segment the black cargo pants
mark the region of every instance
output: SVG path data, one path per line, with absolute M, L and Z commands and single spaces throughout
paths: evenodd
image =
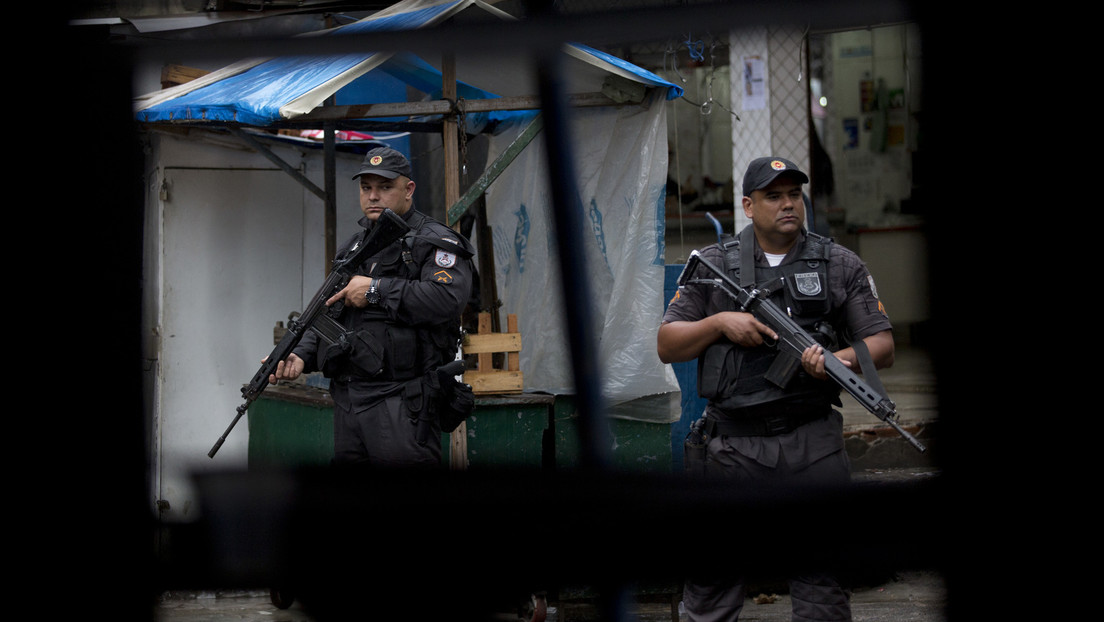
M 787 482 L 796 485 L 818 484 L 841 485 L 850 480 L 850 464 L 846 452 L 842 448 L 798 470 L 792 470 L 779 456 L 779 463 L 773 468 L 765 466 L 733 449 L 727 436 L 709 439 L 706 476 L 723 478 L 738 486 L 740 482 L 754 482 L 758 485 L 772 481 Z M 851 621 L 850 588 L 842 584 L 838 577 L 825 573 L 805 573 L 788 577 L 792 607 L 792 621 L 797 622 L 830 621 Z M 696 622 L 734 622 L 738 619 L 746 597 L 743 578 L 689 578 L 684 583 L 683 602 L 689 620 Z M 734 544 L 732 550 L 726 553 L 738 559 L 740 549 Z M 733 538 L 720 537 L 721 542 L 736 542 Z M 809 520 L 810 530 L 815 529 L 815 517 Z M 835 537 L 839 534 L 823 534 L 819 537 Z M 806 537 L 818 537 L 813 532 Z M 710 554 L 718 554 L 715 547 Z

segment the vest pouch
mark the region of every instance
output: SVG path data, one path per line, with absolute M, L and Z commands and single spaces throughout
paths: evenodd
M 333 377 L 337 376 L 343 363 L 346 359 L 345 356 L 351 348 L 349 343 L 337 343 L 325 345 L 326 341 L 320 339 L 320 343 L 326 346 L 321 348 L 320 347 L 316 357 L 317 368 L 323 372 L 326 377 Z
M 422 374 L 422 369 L 419 358 L 418 337 L 416 329 L 388 323 L 386 333 L 388 366 L 392 379 L 399 380 L 407 379 Z
M 473 411 L 475 400 L 473 390 L 470 385 L 457 381 L 454 376 L 439 371 L 429 372 L 437 375 L 440 389 L 436 397 L 436 408 L 441 432 L 450 433 L 469 417 Z
M 825 315 L 829 312 L 828 286 L 826 274 L 822 271 L 813 269 L 805 271 L 796 270 L 785 276 L 787 300 L 791 307 L 794 314 L 804 317 L 820 317 Z
M 412 420 L 417 426 L 416 438 L 418 445 L 425 446 L 429 440 L 430 436 L 434 433 L 430 413 L 429 402 L 432 398 L 432 392 L 425 387 L 424 378 L 415 378 L 405 382 L 402 389 L 403 402 Z
M 424 330 L 432 352 L 433 359 L 429 365 L 437 365 L 439 361 L 450 361 L 455 358 L 462 335 L 459 325 L 450 323 L 436 326 L 432 328 Z
M 699 395 L 704 398 L 709 399 L 724 395 L 738 376 L 738 357 L 735 356 L 736 352 L 735 344 L 725 339 L 709 345 L 698 358 L 698 369 L 697 386 Z
M 725 341 L 709 346 L 699 358 L 698 376 L 699 394 L 721 409 L 728 410 L 764 399 L 764 395 L 773 395 L 780 390 L 767 381 L 766 375 L 779 352 L 776 348 L 764 346 L 748 349 L 739 348 L 730 342 Z
M 370 330 L 362 329 L 355 334 L 349 360 L 362 373 L 370 377 L 374 377 L 380 374 L 383 369 L 385 350 L 380 338 Z
M 402 264 L 401 247 L 399 244 L 391 244 L 382 250 L 377 257 L 378 265 L 376 274 L 381 276 L 394 275 L 402 274 L 401 262 Z

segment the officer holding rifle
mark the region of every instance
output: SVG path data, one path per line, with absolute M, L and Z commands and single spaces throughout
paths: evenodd
M 334 464 L 382 467 L 441 467 L 441 427 L 432 409 L 434 391 L 433 371 L 455 359 L 460 339 L 460 319 L 471 292 L 473 277 L 472 244 L 459 233 L 413 207 L 414 184 L 409 159 L 392 148 L 376 148 L 367 153 L 355 178 L 360 186 L 361 230 L 339 250 L 339 258 L 352 251 L 367 236 L 384 210 L 389 208 L 411 227 L 411 232 L 363 263 L 347 285 L 328 300 L 327 305 L 342 305 L 338 319 L 350 337 L 345 344 L 329 344 L 309 330 L 292 353 L 279 364 L 269 381 L 292 380 L 307 372 L 322 371 L 329 379 L 334 405 Z
M 705 475 L 725 478 L 735 486 L 775 482 L 801 485 L 847 483 L 851 475 L 842 433 L 842 416 L 838 411 L 840 388 L 825 374 L 825 348 L 857 374 L 862 372 L 861 359 L 874 369 L 892 366 L 894 355 L 892 327 L 868 269 L 855 253 L 806 229 L 802 187 L 810 178 L 789 160 L 774 156 L 752 160 L 744 176 L 742 206 L 751 223 L 741 233 L 701 249 L 700 256 L 742 285 L 758 289 L 819 342 L 803 351 L 799 367 L 780 373 L 779 349 L 770 346 L 779 336 L 750 313 L 739 310 L 732 298 L 718 288 L 701 283 L 687 283 L 671 300 L 658 333 L 657 347 L 660 360 L 669 363 L 699 359 L 699 393 L 708 400 L 703 422 L 707 440 Z M 795 620 L 850 620 L 849 590 L 842 578 L 825 573 L 807 573 L 789 578 Z M 717 578 L 692 577 L 685 582 L 683 600 L 691 621 L 737 620 L 745 599 L 743 576 Z M 713 554 L 728 552 L 739 563 L 739 534 L 728 534 L 719 526 L 713 530 L 719 543 Z M 812 534 L 779 534 L 783 537 L 816 537 Z M 852 345 L 861 340 L 869 356 Z

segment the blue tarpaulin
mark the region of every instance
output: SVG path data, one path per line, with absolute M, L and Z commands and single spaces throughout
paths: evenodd
M 185 84 L 136 98 L 136 118 L 141 122 L 220 123 L 228 122 L 263 127 L 294 119 L 313 110 L 333 95 L 338 105 L 386 103 L 407 100 L 394 98 L 407 84 L 429 95 L 441 92 L 442 74 L 434 66 L 414 54 L 359 52 L 333 55 L 282 57 L 241 61 Z M 397 31 L 422 28 L 437 24 L 466 10 L 482 10 L 507 20 L 510 16 L 478 0 L 408 0 L 354 23 L 305 36 L 335 36 L 380 31 Z M 577 72 L 603 76 L 615 75 L 646 86 L 666 88 L 668 100 L 681 96 L 682 88 L 648 71 L 601 51 L 579 44 L 568 44 L 564 52 L 583 68 Z M 457 70 L 457 96 L 466 99 L 491 99 L 505 95 L 501 81 L 495 87 L 467 82 Z M 506 81 L 511 77 L 505 69 L 505 59 L 498 59 L 493 68 L 498 78 Z M 508 116 L 515 113 L 503 112 L 493 116 Z M 601 90 L 599 81 L 592 91 Z

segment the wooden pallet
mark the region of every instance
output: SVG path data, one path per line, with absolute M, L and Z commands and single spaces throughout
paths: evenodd
M 473 354 L 477 355 L 477 369 L 466 371 L 463 376 L 463 381 L 471 386 L 475 395 L 521 393 L 523 388 L 523 375 L 519 368 L 519 352 L 521 348 L 521 336 L 518 331 L 516 314 L 507 315 L 507 333 L 492 333 L 490 314 L 485 312 L 478 315 L 478 333 L 465 335 L 463 349 L 464 355 Z M 504 353 L 503 369 L 494 368 L 493 356 L 498 353 Z

